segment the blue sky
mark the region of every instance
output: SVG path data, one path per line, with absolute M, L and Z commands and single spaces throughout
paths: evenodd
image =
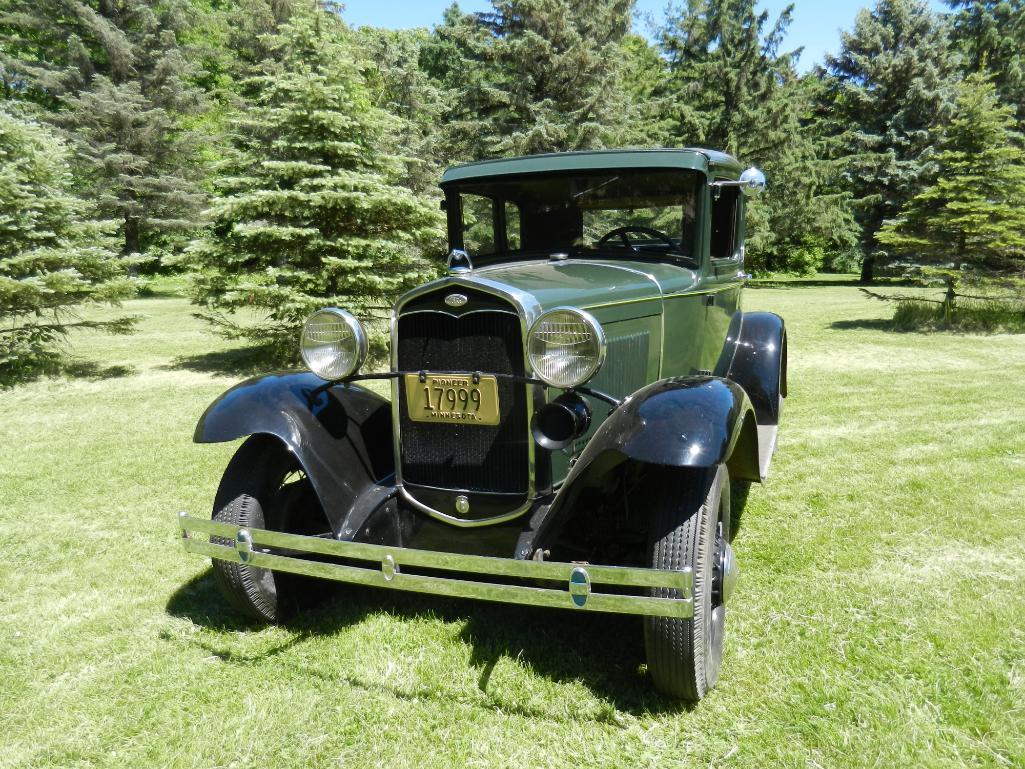
M 836 53 L 839 43 L 839 32 L 852 26 L 858 9 L 868 4 L 863 0 L 829 0 L 825 2 L 812 0 L 796 0 L 792 23 L 786 41 L 786 48 L 791 49 L 803 46 L 805 50 L 800 61 L 800 69 L 806 70 L 821 60 L 826 52 Z M 350 24 L 382 26 L 392 28 L 424 26 L 430 27 L 440 21 L 443 10 L 451 4 L 451 0 L 348 0 L 343 16 Z M 637 9 L 642 17 L 647 14 L 661 20 L 667 0 L 637 0 Z M 773 20 L 788 3 L 784 0 L 761 0 L 760 7 L 768 10 Z M 490 7 L 488 0 L 460 0 L 459 5 L 465 11 L 480 11 Z M 928 3 L 937 10 L 946 10 L 944 3 L 933 0 Z M 644 33 L 646 28 L 642 18 L 634 24 L 637 31 Z

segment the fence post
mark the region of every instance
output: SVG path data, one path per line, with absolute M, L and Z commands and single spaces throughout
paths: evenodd
M 945 323 L 951 323 L 954 305 L 956 296 L 953 279 L 949 278 L 947 280 L 947 289 L 943 304 L 943 314 Z

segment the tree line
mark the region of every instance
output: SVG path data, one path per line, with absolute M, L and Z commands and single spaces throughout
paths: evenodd
M 285 349 L 306 313 L 328 302 L 350 307 L 366 318 L 380 317 L 397 293 L 436 274 L 444 241 L 435 183 L 445 165 L 487 157 L 608 147 L 701 146 L 725 150 L 767 172 L 770 190 L 749 208 L 748 259 L 755 272 L 859 271 L 866 283 L 885 265 L 930 263 L 1019 275 L 1025 267 L 1025 1 L 950 0 L 946 13 L 934 13 L 922 0 L 880 0 L 860 12 L 835 54 L 801 74 L 798 52 L 784 46 L 793 7 L 773 18 L 752 0 L 688 0 L 672 5 L 644 36 L 632 31 L 633 0 L 493 0 L 487 13 L 465 13 L 453 4 L 434 28 L 396 31 L 348 26 L 343 7 L 316 0 L 6 0 L 0 11 L 0 372 L 52 364 L 60 335 L 75 324 L 125 332 L 128 320 L 94 324 L 75 314 L 85 304 L 129 297 L 147 272 L 187 271 L 194 303 L 218 331 Z

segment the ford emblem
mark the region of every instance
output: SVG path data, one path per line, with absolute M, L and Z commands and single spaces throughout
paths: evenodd
M 446 296 L 444 300 L 445 304 L 451 307 L 462 307 L 469 301 L 466 295 L 456 293 Z

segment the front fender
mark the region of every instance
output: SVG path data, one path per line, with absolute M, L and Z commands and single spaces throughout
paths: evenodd
M 725 461 L 733 478 L 760 482 L 757 421 L 751 402 L 741 386 L 723 378 L 708 376 L 691 376 L 660 380 L 637 391 L 612 413 L 596 432 L 574 465 L 551 507 L 538 513 L 521 536 L 517 549 L 518 557 L 530 557 L 538 543 L 549 541 L 578 513 L 587 511 L 586 493 L 605 488 L 607 478 L 618 477 L 633 464 L 681 468 L 710 469 Z
M 194 440 L 198 443 L 225 442 L 256 434 L 272 435 L 281 440 L 298 459 L 316 491 L 333 530 L 338 533 L 357 500 L 380 487 L 390 487 L 394 469 L 391 411 L 388 401 L 369 390 L 350 383 L 331 385 L 309 372 L 263 376 L 240 383 L 223 394 L 206 409 L 195 430 Z
M 633 394 L 603 424 L 591 440 L 574 468 L 587 466 L 599 454 L 613 450 L 632 460 L 664 466 L 709 468 L 731 459 L 745 431 L 745 419 L 752 419 L 755 412 L 743 387 L 726 379 L 707 376 L 690 376 L 661 380 L 645 387 Z M 737 456 L 735 477 L 744 478 L 747 465 Z

